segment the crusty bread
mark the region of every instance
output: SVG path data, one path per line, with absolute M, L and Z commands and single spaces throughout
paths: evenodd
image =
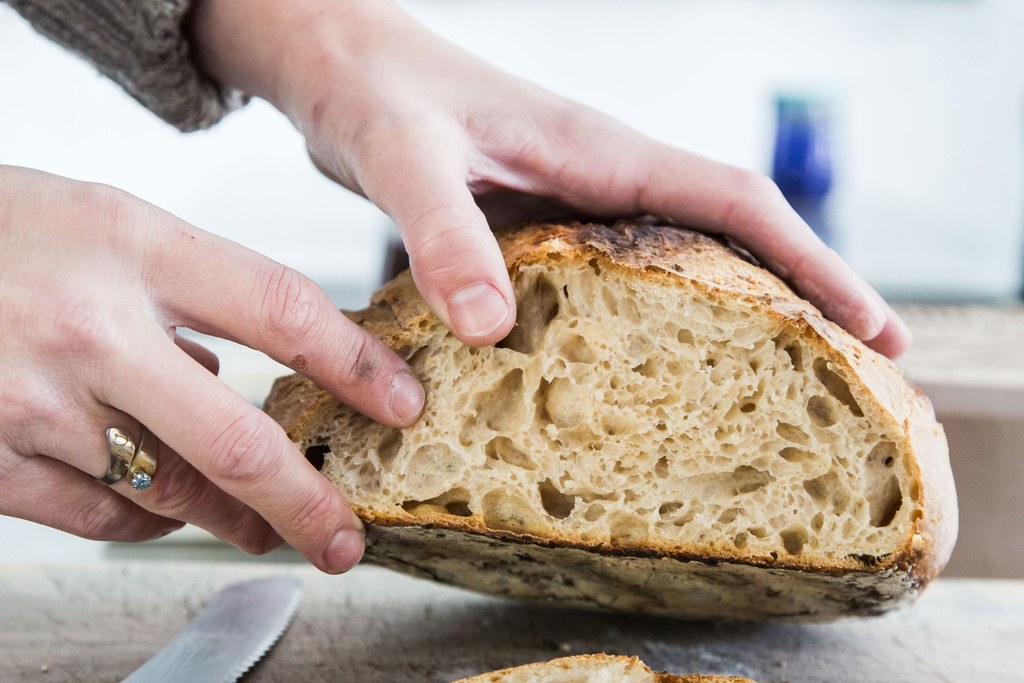
M 350 316 L 405 357 L 427 387 L 426 409 L 418 424 L 401 431 L 379 425 L 353 412 L 300 376 L 279 379 L 265 405 L 311 460 L 324 456 L 323 473 L 345 493 L 368 526 L 368 559 L 399 570 L 482 591 L 586 606 L 694 618 L 813 618 L 878 613 L 909 600 L 946 564 L 956 533 L 956 506 L 945 438 L 928 402 L 893 365 L 829 321 L 776 278 L 709 237 L 681 229 L 628 224 L 606 225 L 533 225 L 499 235 L 519 303 L 517 326 L 496 347 L 468 348 L 452 336 L 422 302 L 407 271 L 375 293 L 371 307 Z
M 602 654 L 568 656 L 548 661 L 524 665 L 483 674 L 460 680 L 453 683 L 755 683 L 747 678 L 695 674 L 681 675 L 654 672 L 636 657 Z

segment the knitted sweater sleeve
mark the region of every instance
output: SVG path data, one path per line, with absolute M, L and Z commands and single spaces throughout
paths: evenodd
M 242 93 L 218 84 L 200 72 L 191 60 L 183 25 L 191 0 L 5 0 L 39 32 L 91 62 L 105 75 L 119 84 L 125 91 L 159 117 L 183 131 L 191 131 L 209 127 L 247 100 Z

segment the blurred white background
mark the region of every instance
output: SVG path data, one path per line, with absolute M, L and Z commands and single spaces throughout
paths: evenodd
M 836 166 L 833 218 L 846 258 L 885 294 L 907 300 L 1008 300 L 1020 291 L 1024 190 L 1024 3 L 1019 0 L 438 0 L 408 0 L 402 4 L 436 31 L 505 69 L 611 113 L 653 137 L 743 166 L 768 170 L 774 133 L 774 98 L 778 92 L 825 94 L 835 106 Z M 303 141 L 281 114 L 257 101 L 208 132 L 185 135 L 160 122 L 86 64 L 41 37 L 8 8 L 0 7 L 0 162 L 119 186 L 205 229 L 228 237 L 303 271 L 338 294 L 339 304 L 356 305 L 378 280 L 385 220 L 374 207 L 320 177 L 305 157 Z M 98 545 L 84 542 L 53 546 L 49 536 L 15 522 L 0 520 L 0 547 L 31 560 L 95 555 Z M 257 400 L 267 390 L 274 365 L 241 353 L 224 365 L 227 378 L 236 370 L 241 391 Z
M 900 297 L 1007 297 L 1019 290 L 1024 200 L 1024 3 L 1016 0 L 642 0 L 407 0 L 403 4 L 430 27 L 501 67 L 604 110 L 662 140 L 747 167 L 768 170 L 774 131 L 773 97 L 780 91 L 826 94 L 834 104 L 836 135 L 834 221 L 842 236 L 844 255 L 877 286 Z M 228 236 L 331 284 L 375 277 L 380 251 L 378 214 L 372 207 L 321 178 L 306 160 L 301 139 L 280 114 L 258 101 L 206 133 L 183 135 L 154 118 L 89 66 L 38 36 L 7 8 L 0 10 L 0 161 L 117 185 L 206 229 Z

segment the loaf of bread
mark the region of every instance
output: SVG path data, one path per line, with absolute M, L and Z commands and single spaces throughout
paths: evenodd
M 654 672 L 636 657 L 615 656 L 603 654 L 578 655 L 510 668 L 459 680 L 453 683 L 692 683 L 756 683 L 747 678 L 695 674 L 681 675 Z
M 388 429 L 356 413 L 298 375 L 278 380 L 264 407 L 345 495 L 367 525 L 368 558 L 387 567 L 480 591 L 571 605 L 692 618 L 826 618 L 849 614 L 876 614 L 908 601 L 946 564 L 955 537 L 957 512 L 945 438 L 927 399 L 905 381 L 896 366 L 843 331 L 769 273 L 707 236 L 679 228 L 621 224 L 534 225 L 498 235 L 519 303 L 517 324 L 509 336 L 494 347 L 472 348 L 460 343 L 427 308 L 407 271 L 381 288 L 368 308 L 349 317 L 379 336 L 409 362 L 426 387 L 426 408 L 420 421 L 405 430 Z

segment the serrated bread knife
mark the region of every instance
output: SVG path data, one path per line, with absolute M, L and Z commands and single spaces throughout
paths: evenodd
M 145 683 L 193 681 L 207 683 L 234 683 L 271 649 L 284 632 L 293 617 L 301 597 L 300 580 L 290 576 L 277 576 L 235 583 L 219 591 L 169 643 L 126 679 L 124 683 Z

